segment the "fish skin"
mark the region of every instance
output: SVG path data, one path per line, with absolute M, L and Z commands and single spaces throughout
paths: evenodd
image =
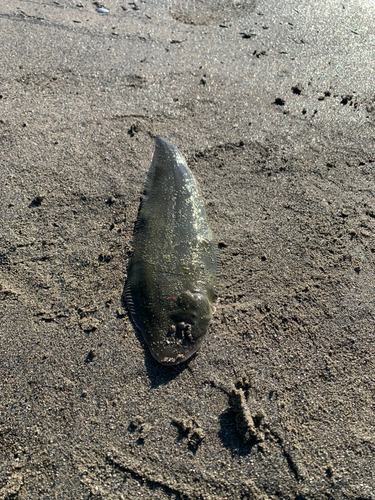
M 155 140 L 155 149 L 145 186 L 144 195 L 138 214 L 133 243 L 134 250 L 128 269 L 125 297 L 133 322 L 142 333 L 152 355 L 159 363 L 167 365 L 176 365 L 190 358 L 200 346 L 212 318 L 212 308 L 216 297 L 219 274 L 219 263 L 217 247 L 214 242 L 197 182 L 178 150 L 158 135 Z

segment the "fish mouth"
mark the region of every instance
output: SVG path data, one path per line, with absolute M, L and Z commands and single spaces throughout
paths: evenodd
M 155 335 L 156 340 L 149 341 L 149 347 L 152 355 L 160 364 L 167 365 L 176 365 L 185 361 L 193 355 L 200 347 L 204 338 L 208 324 L 201 325 L 193 324 L 181 320 L 178 322 L 173 322 L 169 328 L 164 330 L 163 334 Z
M 175 366 L 180 364 L 190 359 L 197 350 L 198 350 L 202 343 L 203 338 L 184 346 L 183 344 L 178 345 L 174 343 L 166 348 L 161 349 L 159 345 L 154 345 L 150 344 L 149 348 L 152 355 L 157 362 L 165 366 Z

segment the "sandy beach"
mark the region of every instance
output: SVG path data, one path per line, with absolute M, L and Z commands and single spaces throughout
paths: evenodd
M 191 0 L 101 0 L 13 0 L 0 3 L 0 351 L 0 499 L 317 500 L 375 500 L 375 188 L 374 5 L 371 1 Z M 204 343 L 194 358 L 176 367 L 160 366 L 151 356 L 140 333 L 134 330 L 122 297 L 140 198 L 153 153 L 156 133 L 179 149 L 199 183 L 211 227 L 220 251 L 221 277 L 215 313 Z

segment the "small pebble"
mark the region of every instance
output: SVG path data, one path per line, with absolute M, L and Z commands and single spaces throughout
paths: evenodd
M 103 7 L 100 8 L 99 9 L 98 7 L 97 12 L 101 14 L 105 14 L 109 13 L 109 10 Z

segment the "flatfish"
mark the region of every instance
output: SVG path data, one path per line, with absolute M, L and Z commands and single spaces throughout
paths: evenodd
M 134 324 L 141 331 L 153 357 L 161 364 L 170 365 L 178 364 L 190 358 L 199 348 L 212 318 L 213 304 L 216 298 L 219 273 L 219 263 L 217 247 L 214 242 L 197 182 L 178 150 L 165 140 L 157 136 L 155 142 L 155 149 L 144 190 L 144 195 L 139 209 L 133 243 L 133 253 L 130 261 L 125 289 L 125 298 Z

